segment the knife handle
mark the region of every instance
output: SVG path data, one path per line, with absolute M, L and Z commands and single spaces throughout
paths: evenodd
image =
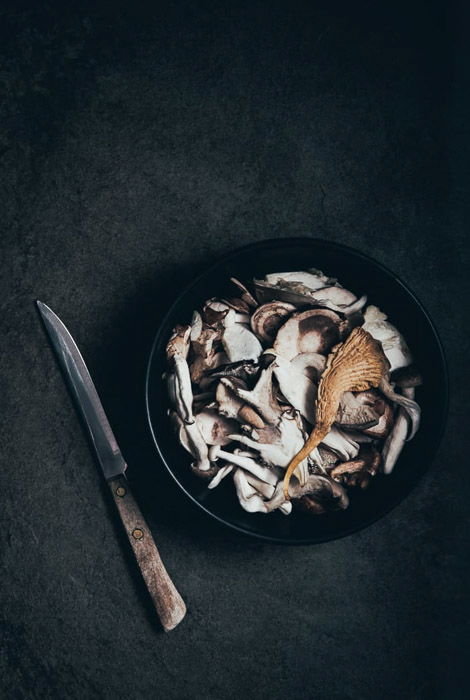
M 130 490 L 127 479 L 122 475 L 108 482 L 122 522 L 147 588 L 154 604 L 164 630 L 169 631 L 176 627 L 186 614 L 186 607 L 184 602 L 169 576 L 162 561 L 150 530 Z

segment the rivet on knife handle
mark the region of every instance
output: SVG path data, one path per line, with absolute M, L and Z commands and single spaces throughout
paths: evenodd
M 185 604 L 170 578 L 161 559 L 149 528 L 139 508 L 132 495 L 126 477 L 122 476 L 108 482 L 139 567 L 164 629 L 168 631 L 174 628 L 184 617 L 186 610 Z

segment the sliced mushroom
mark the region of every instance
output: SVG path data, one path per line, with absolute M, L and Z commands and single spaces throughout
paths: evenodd
M 322 439 L 321 444 L 327 447 L 338 455 L 340 459 L 346 461 L 355 458 L 359 451 L 359 444 L 353 439 L 351 435 L 333 425 L 327 435 Z
M 336 416 L 335 423 L 345 429 L 353 429 L 364 430 L 377 425 L 380 417 L 378 413 L 375 409 L 375 402 L 364 392 L 355 393 L 348 391 L 342 394 Z
M 405 408 L 400 407 L 393 427 L 384 444 L 382 452 L 383 464 L 383 471 L 386 475 L 391 473 L 400 455 L 406 441 L 409 430 L 409 416 Z M 415 389 L 412 387 L 402 389 L 405 397 L 410 400 L 414 400 Z
M 326 365 L 326 357 L 319 353 L 307 352 L 305 353 L 300 353 L 291 360 L 293 367 L 297 370 L 301 371 L 313 381 L 318 381 Z
M 422 377 L 414 363 L 405 367 L 400 368 L 391 373 L 390 382 L 401 388 L 410 388 L 420 386 L 423 382 Z
M 189 343 L 191 326 L 178 326 L 174 329 L 166 348 L 166 352 L 167 360 L 174 365 L 175 381 L 174 387 L 177 397 L 176 402 L 178 411 L 181 418 L 187 423 L 193 423 L 194 419 L 192 408 L 193 399 L 190 374 L 187 359 L 189 348 Z
M 258 428 L 263 428 L 265 424 L 262 418 L 257 412 L 235 393 L 236 388 L 246 386 L 242 380 L 234 378 L 225 378 L 218 383 L 216 391 L 216 399 L 219 413 L 224 416 L 235 419 L 240 422 L 247 423 Z
M 290 482 L 289 487 L 289 497 L 295 501 L 297 505 L 313 512 L 320 513 L 347 508 L 349 501 L 347 494 L 344 488 L 333 480 L 326 476 L 315 474 L 310 474 L 304 485 L 294 482 Z M 268 511 L 278 508 L 280 503 L 285 502 L 282 481 L 277 486 L 272 499 L 265 504 Z
M 202 436 L 198 426 L 195 422 L 189 424 L 184 422 L 177 413 L 173 411 L 169 411 L 169 415 L 177 433 L 180 443 L 196 460 L 193 466 L 196 473 L 207 472 L 210 474 L 203 474 L 203 476 L 211 476 L 211 479 L 215 475 L 215 471 L 211 470 L 212 466 L 209 459 L 209 449 Z
M 194 341 L 198 339 L 203 329 L 203 323 L 201 315 L 197 310 L 195 310 L 192 317 L 191 324 L 190 341 Z
M 264 436 L 261 431 L 253 430 L 251 436 L 239 434 L 231 434 L 230 438 L 253 449 L 260 455 L 263 462 L 274 467 L 286 467 L 292 458 L 305 443 L 305 434 L 298 415 L 296 412 L 285 411 L 276 425 L 277 439 L 271 439 L 271 432 L 269 441 L 262 442 Z M 321 470 L 322 460 L 317 449 L 307 458 L 300 463 L 295 473 L 301 484 L 305 482 L 309 473 L 309 463 L 315 463 Z
M 211 370 L 216 370 L 220 365 L 224 364 L 227 358 L 224 352 L 214 352 L 205 357 L 201 355 L 196 356 L 191 363 L 190 368 L 190 375 L 192 382 L 201 386 L 201 388 L 208 388 L 214 379 L 210 373 Z
M 222 340 L 223 345 L 230 362 L 237 362 L 243 360 L 250 360 L 257 361 L 262 351 L 262 347 L 259 341 L 253 333 L 246 327 L 243 324 L 237 323 L 236 318 L 235 311 L 230 310 L 227 314 L 223 321 L 224 329 Z
M 331 470 L 330 476 L 336 481 L 348 486 L 360 486 L 364 489 L 368 484 L 371 476 L 375 475 L 379 469 L 381 462 L 381 455 L 375 447 L 367 445 L 362 447 L 356 459 L 345 462 L 341 462 Z
M 246 315 L 250 315 L 250 306 L 244 300 L 240 298 L 231 297 L 227 299 L 222 299 L 221 301 L 231 308 L 240 313 Z
M 252 390 L 248 390 L 242 387 L 239 383 L 228 385 L 242 400 L 252 406 L 263 418 L 267 422 L 273 424 L 277 422 L 282 412 L 282 410 L 275 396 L 273 385 L 273 375 L 274 367 L 271 365 L 262 371 L 256 384 Z M 221 378 L 221 383 L 227 386 L 228 378 Z
M 351 292 L 340 285 L 333 279 L 326 277 L 321 271 L 312 270 L 307 272 L 278 273 L 267 275 L 264 280 L 254 280 L 257 297 L 262 302 L 267 302 L 275 299 L 281 301 L 292 303 L 298 306 L 306 304 L 325 307 L 348 315 L 353 314 L 363 308 L 367 300 L 366 295 L 359 299 Z
M 324 355 L 328 353 L 332 347 L 340 341 L 342 324 L 341 319 L 336 313 L 328 309 L 312 309 L 295 313 L 283 324 L 277 334 L 273 347 L 276 353 L 289 360 L 293 359 L 300 353 L 319 353 Z
M 317 389 L 316 385 L 301 369 L 297 369 L 293 361 L 287 360 L 277 354 L 272 364 L 273 372 L 279 385 L 280 390 L 287 401 L 292 407 L 300 412 L 308 422 L 313 423 L 315 418 L 315 400 L 317 393 Z
M 390 363 L 390 372 L 400 368 L 408 366 L 412 363 L 412 356 L 405 339 L 395 327 L 387 321 L 387 315 L 380 310 L 377 306 L 370 305 L 365 309 L 364 316 L 365 321 L 362 327 L 370 333 L 375 339 L 380 341 L 385 355 Z
M 386 398 L 400 406 L 406 413 L 408 417 L 410 426 L 407 440 L 411 440 L 414 436 L 419 427 L 420 421 L 421 411 L 420 407 L 410 396 L 411 389 L 403 389 L 403 395 L 396 393 L 393 389 L 390 383 L 386 377 L 383 377 L 379 385 L 379 388 Z M 414 388 L 412 394 L 414 397 Z
M 248 512 L 258 512 L 265 513 L 270 512 L 273 508 L 269 510 L 263 497 L 252 478 L 241 469 L 236 469 L 233 474 L 233 478 L 238 499 L 242 508 Z M 277 508 L 281 510 L 284 514 L 289 514 L 293 506 L 285 501 L 278 504 Z
M 278 330 L 290 314 L 296 311 L 296 306 L 285 302 L 280 302 L 274 301 L 260 306 L 255 310 L 251 317 L 251 327 L 256 336 L 263 342 L 271 344 L 275 337 Z
M 383 395 L 379 392 L 375 390 L 368 390 L 368 391 L 358 393 L 356 396 L 362 400 L 370 402 L 370 404 L 379 417 L 379 421 L 375 426 L 368 428 L 363 431 L 365 435 L 370 436 L 376 439 L 383 439 L 389 434 L 394 422 L 394 412 L 391 403 L 385 399 Z
M 257 375 L 259 371 L 259 366 L 252 360 L 242 360 L 240 361 L 221 365 L 214 369 L 208 372 L 208 375 L 213 378 L 230 377 L 240 378 L 247 383 L 248 379 Z
M 245 453 L 241 450 L 237 449 L 232 453 L 221 449 L 220 446 L 212 446 L 209 451 L 209 455 L 212 462 L 216 461 L 220 458 L 227 462 L 243 468 L 266 483 L 274 486 L 278 483 L 280 476 L 280 472 L 261 465 L 251 456 Z
M 256 300 L 249 291 L 237 278 L 231 277 L 230 280 L 242 293 L 241 298 L 251 307 L 255 308 L 258 306 L 258 302 Z
M 206 408 L 195 415 L 195 420 L 197 425 L 204 440 L 207 445 L 219 445 L 224 446 L 230 443 L 231 439 L 228 437 L 238 426 L 235 420 L 229 419 L 222 415 L 213 409 Z

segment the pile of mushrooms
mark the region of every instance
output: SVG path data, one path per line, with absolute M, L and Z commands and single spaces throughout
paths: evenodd
M 348 507 L 348 490 L 367 487 L 374 476 L 380 473 L 388 474 L 393 470 L 405 442 L 414 436 L 419 426 L 420 408 L 414 399 L 415 389 L 421 382 L 405 340 L 380 309 L 367 303 L 367 296 L 358 297 L 319 270 L 269 274 L 262 280 L 253 280 L 254 294 L 243 284 L 232 277 L 234 297 L 208 299 L 201 310 L 195 310 L 190 324 L 175 326 L 166 348 L 169 369 L 164 376 L 171 406 L 169 413 L 180 443 L 193 457 L 192 472 L 207 481 L 208 489 L 216 488 L 225 477 L 231 476 L 240 505 L 248 512 L 268 513 L 277 510 L 289 515 L 293 505 L 314 515 Z M 302 448 L 315 424 L 315 403 L 319 383 L 331 352 L 359 325 L 380 343 L 390 369 L 378 388 L 342 394 L 333 425 L 321 442 L 295 469 L 287 491 L 283 491 L 283 479 L 287 467 Z

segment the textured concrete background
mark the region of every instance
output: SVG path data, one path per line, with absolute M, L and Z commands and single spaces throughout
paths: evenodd
M 95 3 L 1 4 L 1 143 L 2 233 L 1 320 L 2 467 L 0 472 L 1 618 L 0 696 L 7 698 L 166 698 L 170 699 L 313 698 L 320 700 L 468 698 L 468 496 L 468 335 L 464 328 L 469 248 L 464 219 L 468 205 L 468 82 L 465 21 L 443 2 L 385 3 L 267 3 L 252 2 Z M 184 500 L 160 468 L 146 429 L 143 400 L 144 369 L 153 333 L 167 301 L 210 260 L 240 244 L 269 237 L 311 234 L 356 246 L 397 271 L 425 303 L 442 335 L 450 366 L 452 401 L 445 441 L 427 478 L 395 511 L 371 527 L 345 539 L 313 547 L 281 548 L 238 538 L 205 519 Z M 168 567 L 190 607 L 186 621 L 170 635 L 161 634 L 118 530 L 99 475 L 33 307 L 35 297 L 44 300 L 63 317 L 83 351 L 130 466 L 130 478 Z

